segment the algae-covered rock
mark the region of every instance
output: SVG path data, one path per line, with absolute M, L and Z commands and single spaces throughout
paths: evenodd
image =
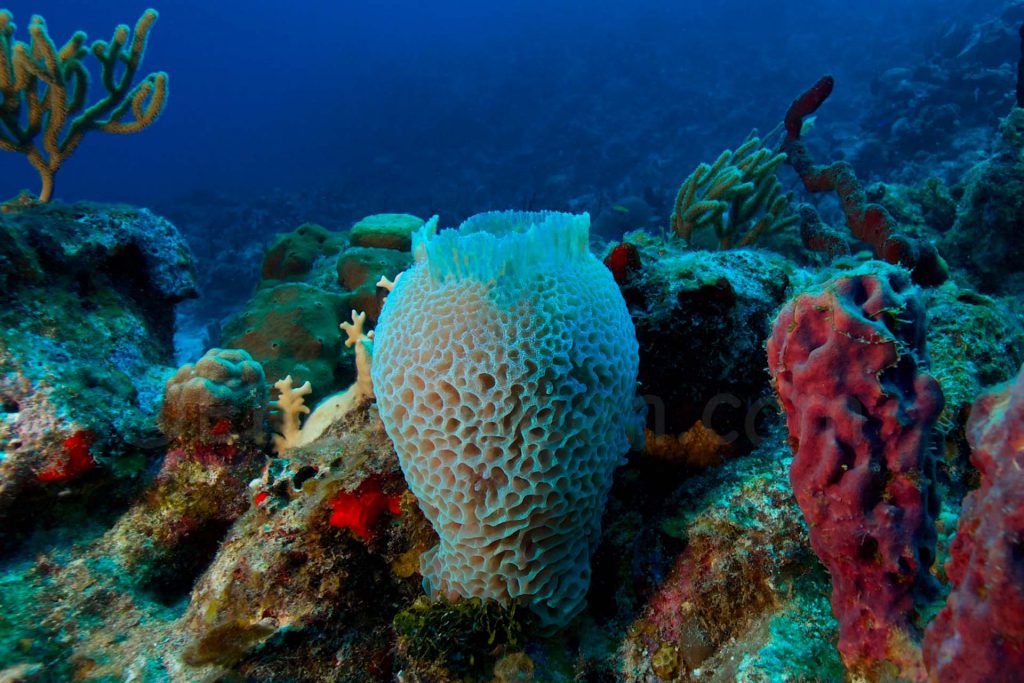
M 775 683 L 779 681 L 839 681 L 844 679 L 845 671 L 835 645 L 836 624 L 827 595 L 829 588 L 827 577 L 823 572 L 813 572 L 794 581 L 795 590 L 777 612 L 763 621 L 765 640 L 759 643 L 743 642 L 740 647 L 733 648 L 738 661 L 735 680 L 744 683 Z
M 278 235 L 265 254 L 261 271 L 261 286 L 266 286 L 285 281 L 303 281 L 311 271 L 317 259 L 336 255 L 345 247 L 346 241 L 342 235 L 327 230 L 317 224 L 304 224 L 292 232 Z
M 957 203 L 950 188 L 939 178 L 928 178 L 922 182 L 912 186 L 882 183 L 875 183 L 866 188 L 867 200 L 883 205 L 898 225 L 902 233 L 919 238 L 932 238 L 948 231 L 954 224 L 957 213 Z
M 148 211 L 129 207 L 57 203 L 0 213 L 0 365 L 0 521 L 24 490 L 52 496 L 89 473 L 132 473 L 139 467 L 137 444 L 149 442 L 155 434 L 155 410 L 173 354 L 172 341 L 175 304 L 196 294 L 189 249 L 174 226 Z M 22 524 L 0 523 L 0 538 L 9 535 Z
M 483 601 L 477 598 L 452 602 L 442 599 L 434 601 L 421 596 L 411 606 L 395 615 L 394 626 L 397 637 L 398 656 L 404 670 L 425 680 L 458 680 L 468 677 L 479 681 L 493 671 L 500 657 L 504 677 L 509 678 L 517 659 L 505 659 L 502 655 L 511 655 L 525 644 L 525 636 L 531 621 L 528 611 L 516 609 L 494 601 Z
M 1024 361 L 1024 322 L 1002 302 L 947 281 L 942 287 L 926 290 L 927 318 L 927 348 L 930 374 L 939 382 L 944 398 L 943 408 L 934 427 L 943 440 L 937 459 L 946 504 L 958 510 L 960 500 L 976 482 L 977 470 L 970 464 L 965 429 L 970 410 L 976 398 L 985 388 L 1011 379 Z M 955 520 L 948 528 L 951 534 Z
M 167 601 L 180 598 L 210 561 L 229 526 L 249 507 L 248 483 L 263 467 L 262 447 L 266 441 L 267 390 L 262 369 L 245 351 L 213 349 L 195 364 L 184 365 L 167 381 L 159 425 L 172 446 L 154 483 L 108 534 L 111 553 L 131 581 Z
M 188 683 L 219 680 L 374 681 L 408 681 L 683 680 L 778 680 L 786 660 L 803 671 L 834 671 L 834 624 L 828 612 L 828 582 L 812 554 L 786 481 L 783 434 L 771 433 L 762 449 L 685 480 L 656 480 L 635 465 L 621 469 L 610 502 L 587 611 L 565 631 L 549 636 L 522 619 L 529 611 L 470 601 L 433 603 L 423 598 L 418 556 L 438 541 L 405 486 L 396 457 L 371 403 L 334 422 L 316 441 L 273 458 L 249 487 L 223 478 L 230 471 L 196 459 L 178 460 L 136 507 L 98 540 L 42 558 L 15 586 L 46 598 L 38 641 L 53 644 L 46 659 L 82 681 L 138 679 Z M 147 567 L 187 521 L 175 515 L 188 508 L 205 518 L 219 495 L 225 508 L 247 507 L 214 551 L 197 557 L 209 567 L 188 566 L 177 552 L 163 557 L 167 574 Z M 786 649 L 794 633 L 818 639 L 814 647 Z M 124 562 L 129 546 L 141 550 L 131 571 Z M 184 596 L 195 573 L 201 571 L 186 605 Z M 385 513 L 375 515 L 382 497 L 388 500 Z M 166 580 L 172 576 L 186 577 L 176 586 Z
M 1020 265 L 1024 262 L 1024 157 L 1020 154 L 1024 146 L 1024 109 L 1015 108 L 1003 122 L 995 153 L 990 159 L 970 171 L 965 181 L 966 189 L 960 204 L 956 223 L 940 242 L 940 250 L 951 264 L 983 293 L 1020 296 L 1024 289 L 1024 275 Z
M 809 571 L 819 571 L 817 562 L 811 553 L 804 524 L 785 475 L 786 462 L 781 455 L 786 447 L 782 434 L 775 434 L 754 454 L 727 464 L 705 477 L 686 481 L 672 496 L 679 512 L 662 520 L 662 532 L 685 541 L 685 546 L 634 622 L 620 646 L 622 681 L 670 680 L 705 680 L 701 672 L 713 672 L 711 680 L 732 681 L 738 653 L 755 651 L 771 641 L 762 625 L 786 609 L 796 594 L 827 597 L 829 586 L 825 579 L 814 585 L 798 584 L 799 579 Z M 834 622 L 823 622 L 826 637 L 833 637 Z
M 251 485 L 237 464 L 202 461 L 187 453 L 173 458 L 138 504 L 109 531 L 71 529 L 68 540 L 0 574 L 0 657 L 12 650 L 22 654 L 4 660 L 13 664 L 45 662 L 44 680 L 210 682 L 218 680 L 373 681 L 394 681 L 392 618 L 421 593 L 419 576 L 405 571 L 436 539 L 405 489 L 395 455 L 372 407 L 366 405 L 335 423 L 316 442 L 275 459 Z M 358 524 L 337 514 L 339 500 L 349 500 L 371 480 L 401 502 L 396 514 L 383 515 L 372 524 L 368 539 L 357 533 Z M 192 555 L 180 551 L 200 546 L 208 530 L 187 532 L 195 520 L 227 520 L 232 511 L 245 510 L 222 542 Z
M 156 600 L 169 604 L 177 601 L 187 594 L 196 578 L 206 567 L 218 551 L 221 540 L 234 522 L 250 506 L 247 484 L 259 471 L 260 463 L 250 458 L 233 463 L 180 459 L 178 455 L 162 471 L 153 485 L 136 505 L 120 518 L 108 537 L 110 552 L 127 581 L 152 594 Z
M 927 312 L 927 347 L 929 359 L 929 371 L 940 383 L 946 401 L 936 426 L 944 435 L 963 427 L 969 408 L 982 389 L 1012 379 L 1024 360 L 1024 324 L 1004 305 L 997 300 L 951 283 L 947 283 L 941 287 L 926 290 Z
M 350 233 L 350 241 L 352 246 L 359 247 L 370 247 L 388 249 L 406 252 L 410 251 L 412 234 L 422 226 L 424 221 L 418 217 L 407 214 L 375 214 L 364 218 L 352 226 Z
M 405 554 L 422 552 L 433 540 L 428 527 L 408 494 L 393 451 L 372 409 L 365 408 L 350 414 L 312 445 L 287 452 L 287 459 L 276 459 L 252 493 L 255 504 L 237 523 L 221 547 L 218 557 L 197 585 L 182 623 L 188 638 L 183 660 L 192 667 L 213 664 L 265 672 L 276 667 L 276 675 L 290 679 L 288 658 L 277 660 L 267 652 L 295 651 L 280 640 L 285 634 L 307 633 L 310 637 L 302 648 L 316 648 L 326 635 L 345 639 L 353 649 L 366 651 L 373 643 L 387 651 L 392 640 L 390 621 L 401 604 L 409 604 L 420 591 L 418 577 L 401 571 Z M 396 515 L 377 519 L 365 535 L 337 514 L 340 499 L 359 505 L 357 493 L 369 479 L 377 482 L 386 494 L 402 501 Z M 320 680 L 387 680 L 388 671 L 370 672 L 366 661 L 334 661 L 333 657 L 310 666 L 323 667 Z
M 123 205 L 105 205 L 82 202 L 74 204 L 54 203 L 34 206 L 3 214 L 0 219 L 4 231 L 20 231 L 48 276 L 70 275 L 99 280 L 111 275 L 110 285 L 123 285 L 129 282 L 152 298 L 137 302 L 153 317 L 167 317 L 162 304 L 179 302 L 197 296 L 195 276 L 190 250 L 173 224 L 147 210 Z
M 245 309 L 224 326 L 222 343 L 223 347 L 243 349 L 262 365 L 269 384 L 290 374 L 298 385 L 309 380 L 317 398 L 327 395 L 347 382 L 351 375 L 345 373 L 339 362 L 343 343 L 338 326 L 349 314 L 349 298 L 344 294 L 329 292 L 305 283 L 291 283 L 258 290 Z
M 758 250 L 690 251 L 678 243 L 640 233 L 627 234 L 625 241 L 637 246 L 641 267 L 623 288 L 640 344 L 639 392 L 648 402 L 648 429 L 655 434 L 682 435 L 700 421 L 703 427 L 726 437 L 737 446 L 750 448 L 752 408 L 770 389 L 763 352 L 771 315 L 783 302 L 793 268 L 777 255 Z

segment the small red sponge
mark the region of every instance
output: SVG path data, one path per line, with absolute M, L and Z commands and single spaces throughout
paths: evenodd
M 400 496 L 383 494 L 379 477 L 371 476 L 358 487 L 355 492 L 339 491 L 331 502 L 332 512 L 329 522 L 334 527 L 351 530 L 356 536 L 366 541 L 372 540 L 375 527 L 382 513 L 386 511 L 393 515 L 400 514 Z

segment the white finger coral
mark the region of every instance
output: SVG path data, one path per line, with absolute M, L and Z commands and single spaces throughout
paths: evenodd
M 635 390 L 639 352 L 630 315 L 610 273 L 588 250 L 589 216 L 508 212 L 477 215 L 455 230 L 438 231 L 435 217 L 413 237 L 417 262 L 392 290 L 376 329 L 372 375 L 381 416 L 398 453 L 409 485 L 440 538 L 440 544 L 423 555 L 421 566 L 427 590 L 450 598 L 474 597 L 527 603 L 546 625 L 562 626 L 582 609 L 590 578 L 590 555 L 599 538 L 600 520 L 614 470 L 629 448 L 628 434 L 637 430 Z
M 300 416 L 310 412 L 304 397 L 313 391 L 308 381 L 297 389 L 292 387 L 293 381 L 290 375 L 274 384 L 281 396 L 272 406 L 281 424 L 281 433 L 273 436 L 276 453 L 280 456 L 289 449 L 311 443 L 321 436 L 329 426 L 374 396 L 370 371 L 371 365 L 374 332 L 364 333 L 366 313 L 353 310 L 351 314 L 352 322 L 341 323 L 340 327 L 347 337 L 345 344 L 348 348 L 355 346 L 357 375 L 356 382 L 345 391 L 329 396 L 319 403 L 304 423 Z
M 293 378 L 289 375 L 284 378 L 275 382 L 274 387 L 279 390 L 279 398 L 271 403 L 271 414 L 276 415 L 280 425 L 280 433 L 272 435 L 275 450 L 279 455 L 289 448 L 299 444 L 301 433 L 301 415 L 310 413 L 310 409 L 305 404 L 305 396 L 313 392 L 310 382 L 306 382 L 298 388 L 293 388 Z
M 362 398 L 373 398 L 374 394 L 370 371 L 374 335 L 373 331 L 365 334 L 363 330 L 366 318 L 366 312 L 351 311 L 352 322 L 341 323 L 340 327 L 347 335 L 345 346 L 350 348 L 355 346 L 355 358 L 357 373 L 356 390 Z

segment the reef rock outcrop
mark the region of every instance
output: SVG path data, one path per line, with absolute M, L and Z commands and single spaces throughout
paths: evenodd
M 147 210 L 118 206 L 56 204 L 17 208 L 0 214 L 0 345 L 0 521 L 21 493 L 29 489 L 53 493 L 96 468 L 108 472 L 129 467 L 124 456 L 137 450 L 131 445 L 149 442 L 156 434 L 155 415 L 163 384 L 173 361 L 172 341 L 175 304 L 197 294 L 189 249 L 174 226 Z

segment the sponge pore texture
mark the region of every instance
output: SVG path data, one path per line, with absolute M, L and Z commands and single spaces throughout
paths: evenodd
M 635 396 L 639 351 L 632 322 L 612 275 L 588 250 L 589 216 L 552 213 L 495 212 L 472 217 L 456 230 L 437 231 L 436 217 L 414 235 L 415 266 L 404 274 L 388 299 L 377 327 L 372 371 L 381 417 L 398 453 L 406 479 L 441 541 L 420 559 L 425 587 L 432 594 L 524 602 L 549 626 L 562 626 L 582 609 L 590 578 L 590 555 L 599 538 L 601 515 L 615 468 L 629 449 L 629 437 L 640 429 Z

